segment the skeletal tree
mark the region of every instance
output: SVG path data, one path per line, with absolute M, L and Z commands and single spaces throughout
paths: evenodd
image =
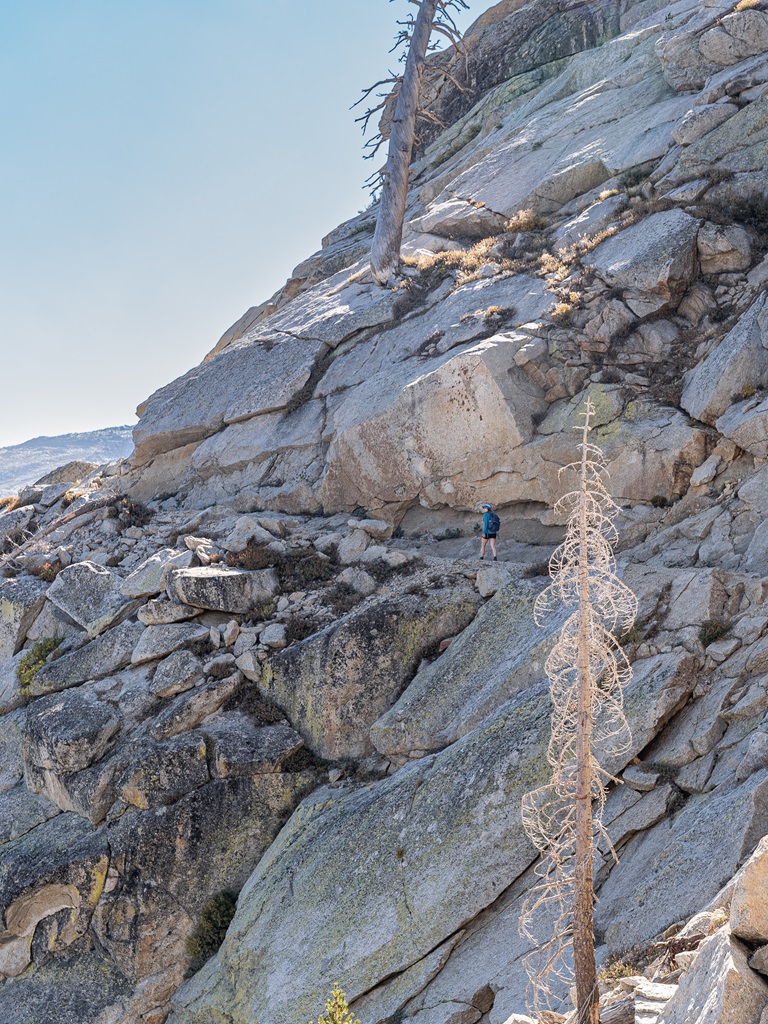
M 623 712 L 623 690 L 631 677 L 630 665 L 615 635 L 630 628 L 638 609 L 634 594 L 616 577 L 613 546 L 618 536 L 613 521 L 618 511 L 605 486 L 606 468 L 601 449 L 587 440 L 594 406 L 586 400 L 579 460 L 560 471 L 578 473 L 578 487 L 560 499 L 554 509 L 567 517 L 566 538 L 550 559 L 551 584 L 537 599 L 534 616 L 539 626 L 559 604 L 572 609 L 545 664 L 552 701 L 551 735 L 546 758 L 553 771 L 550 783 L 525 795 L 522 810 L 524 828 L 542 855 L 536 869 L 539 881 L 528 894 L 521 917 L 521 931 L 536 945 L 524 962 L 530 978 L 529 1002 L 537 1011 L 548 1006 L 556 980 L 568 984 L 575 978 L 578 1024 L 600 1024 L 593 932 L 593 856 L 597 841 L 604 840 L 613 857 L 617 857 L 601 821 L 607 785 L 613 778 L 603 764 L 627 749 L 631 738 Z M 533 928 L 544 919 L 548 938 L 539 942 Z
M 381 184 L 380 201 L 371 252 L 371 269 L 375 281 L 383 286 L 393 283 L 399 270 L 401 245 L 411 159 L 416 138 L 416 126 L 419 119 L 440 123 L 436 115 L 430 112 L 423 101 L 423 82 L 426 57 L 433 31 L 445 36 L 453 43 L 458 43 L 459 31 L 451 14 L 451 10 L 468 9 L 468 3 L 463 0 L 408 0 L 418 8 L 416 16 L 409 15 L 400 25 L 393 50 L 403 46 L 405 67 L 402 75 L 390 75 L 364 91 L 359 103 L 382 85 L 399 85 L 390 135 L 386 165 L 383 173 L 375 172 L 369 180 L 374 190 Z M 389 94 L 377 94 L 382 98 L 379 104 L 368 109 L 358 120 L 366 132 L 371 117 L 386 106 Z M 366 145 L 368 158 L 373 158 L 385 140 L 379 131 Z

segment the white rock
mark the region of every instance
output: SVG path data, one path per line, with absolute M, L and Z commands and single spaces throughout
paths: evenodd
M 107 568 L 90 561 L 83 561 L 64 568 L 49 587 L 47 597 L 66 618 L 87 630 L 91 637 L 98 635 L 114 623 L 126 609 L 129 601 L 121 592 L 122 579 Z
M 485 598 L 490 597 L 494 594 L 511 580 L 511 574 L 508 568 L 502 565 L 492 564 L 479 568 L 476 578 L 476 587 L 481 596 Z
M 762 1012 L 768 1005 L 768 986 L 760 976 L 749 968 L 746 949 L 731 933 L 725 925 L 702 943 L 695 961 L 681 981 L 677 991 L 667 1004 L 659 1020 L 659 1024 L 759 1024 Z
M 720 456 L 713 453 L 698 467 L 694 471 L 690 479 L 691 486 L 701 486 L 711 482 L 715 477 L 721 462 Z
M 237 553 L 242 552 L 250 540 L 254 540 L 258 543 L 270 543 L 273 539 L 273 535 L 267 530 L 254 518 L 250 516 L 243 516 L 237 521 L 234 530 L 220 543 L 224 550 Z
M 737 875 L 731 904 L 730 923 L 734 935 L 753 943 L 768 943 L 768 837 L 763 837 L 754 853 Z
M 702 273 L 709 274 L 745 270 L 751 265 L 751 241 L 749 233 L 741 226 L 736 224 L 720 225 L 707 222 L 700 228 L 697 238 L 697 245 Z
M 364 531 L 371 537 L 376 540 L 384 540 L 390 538 L 393 532 L 394 528 L 393 524 L 381 520 L 367 519 L 350 519 L 347 524 L 352 530 L 359 529 Z

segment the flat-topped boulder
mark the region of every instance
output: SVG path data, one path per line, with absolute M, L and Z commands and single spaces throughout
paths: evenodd
M 171 600 L 195 607 L 238 614 L 249 614 L 259 605 L 273 597 L 280 589 L 276 572 L 272 569 L 251 571 L 216 565 L 195 568 L 172 570 L 167 575 L 166 590 Z

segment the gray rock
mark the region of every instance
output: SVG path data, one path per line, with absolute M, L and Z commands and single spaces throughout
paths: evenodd
M 140 421 L 134 429 L 135 450 L 132 460 L 135 466 L 141 466 L 162 453 L 200 441 L 222 430 L 225 425 L 284 408 L 308 380 L 313 365 L 325 349 L 325 344 L 316 337 L 296 338 L 277 334 L 272 343 L 240 341 L 151 395 L 139 408 Z
M 118 783 L 119 796 L 127 803 L 143 810 L 175 803 L 184 795 L 206 784 L 210 779 L 207 761 L 207 749 L 204 737 L 198 733 L 186 733 L 163 742 L 139 747 L 135 754 L 131 764 Z
M 338 545 L 337 552 L 339 561 L 343 564 L 348 564 L 359 560 L 366 550 L 370 543 L 370 536 L 366 530 L 353 528 L 351 532 L 344 536 Z
M 159 697 L 167 698 L 175 696 L 190 689 L 202 681 L 203 677 L 202 661 L 189 651 L 181 650 L 171 654 L 159 664 L 150 684 L 150 691 Z
M 714 64 L 725 66 L 735 64 L 747 57 L 765 52 L 768 48 L 768 17 L 760 11 L 747 9 L 729 14 L 722 18 L 717 27 L 710 29 L 701 36 L 699 48 L 703 56 Z
M 677 991 L 667 1004 L 659 1020 L 659 1024 L 760 1024 L 762 1012 L 768 1005 L 768 983 L 748 967 L 748 953 L 746 947 L 731 935 L 728 926 L 724 926 L 704 940 L 692 965 L 681 981 Z
M 253 540 L 258 543 L 269 543 L 274 539 L 271 533 L 260 524 L 256 518 L 249 516 L 242 516 L 238 520 L 234 528 L 221 543 L 223 550 L 238 553 L 245 549 L 249 541 Z
M 23 539 L 24 533 L 29 526 L 35 514 L 34 507 L 30 505 L 9 510 L 0 511 L 0 546 L 9 541 L 14 542 Z
M 250 571 L 220 566 L 207 566 L 200 568 L 176 570 L 169 572 L 167 580 L 167 592 L 171 600 L 202 608 L 239 614 L 248 614 L 257 606 L 275 595 L 279 589 L 277 575 L 273 569 Z
M 768 400 L 751 399 L 734 403 L 716 422 L 718 432 L 727 437 L 740 447 L 761 459 L 768 457 Z
M 696 239 L 699 221 L 678 209 L 653 214 L 601 243 L 592 253 L 590 260 L 599 276 L 607 283 L 624 289 L 626 303 L 637 316 L 645 316 L 676 308 L 694 277 L 696 266 Z
M 89 680 L 95 680 L 108 676 L 130 664 L 132 654 L 145 630 L 141 624 L 121 623 L 82 647 L 64 655 L 43 666 L 33 678 L 29 691 L 31 696 L 38 696 L 76 686 Z
M 372 752 L 369 727 L 391 706 L 427 651 L 438 641 L 459 631 L 473 619 L 478 603 L 465 595 L 442 592 L 429 597 L 405 596 L 397 600 L 384 600 L 354 612 L 319 633 L 274 655 L 265 665 L 261 682 L 264 692 L 286 712 L 288 719 L 314 751 L 325 757 L 363 756 Z
M 729 408 L 746 383 L 759 388 L 768 384 L 768 313 L 765 296 L 760 296 L 740 318 L 736 324 L 720 343 L 707 357 L 685 376 L 680 405 L 693 417 L 711 425 Z
M 64 568 L 49 587 L 47 597 L 66 618 L 85 629 L 94 638 L 112 625 L 127 610 L 129 603 L 121 592 L 121 579 L 107 568 L 90 561 L 83 561 Z
M 726 103 L 693 108 L 687 112 L 672 132 L 672 136 L 678 144 L 685 146 L 690 145 L 710 132 L 738 112 L 738 105 Z
M 203 609 L 194 608 L 174 601 L 163 599 L 150 601 L 145 605 L 138 609 L 137 616 L 140 622 L 147 626 L 163 625 L 186 621 L 196 617 L 203 613 Z
M 285 625 L 278 623 L 270 623 L 262 632 L 259 638 L 261 643 L 273 649 L 282 649 L 287 646 L 286 631 Z
M 739 864 L 765 829 L 768 784 L 765 772 L 760 772 L 738 787 L 722 793 L 691 797 L 681 811 L 671 820 L 660 822 L 627 848 L 601 889 L 595 919 L 609 947 L 618 950 L 647 941 L 674 922 L 691 915 L 707 903 L 734 874 Z
M 155 719 L 150 726 L 150 735 L 158 742 L 191 730 L 202 722 L 204 718 L 216 711 L 237 691 L 242 682 L 241 673 L 237 672 L 230 676 L 196 688 L 175 698 Z
M 533 603 L 543 584 L 521 582 L 508 584 L 487 604 L 481 607 L 476 617 L 436 660 L 418 673 L 395 704 L 371 728 L 371 739 L 377 750 L 390 757 L 440 749 L 467 734 L 504 703 L 544 677 L 544 661 L 552 643 L 552 633 L 532 627 Z
M 214 776 L 223 778 L 233 776 L 270 773 L 280 771 L 285 761 L 303 746 L 304 742 L 300 735 L 288 726 L 278 725 L 255 728 L 244 715 L 225 715 L 213 720 L 203 728 L 209 745 L 211 769 Z
M 60 808 L 44 796 L 30 792 L 25 785 L 18 785 L 4 796 L 0 804 L 0 845 L 24 836 L 34 828 L 60 813 Z
M 376 589 L 376 582 L 364 569 L 357 569 L 350 566 L 337 575 L 337 582 L 348 585 L 359 594 L 364 597 L 370 596 Z
M 481 597 L 486 598 L 493 596 L 498 591 L 511 581 L 511 572 L 509 568 L 503 565 L 495 564 L 491 563 L 478 569 L 476 580 L 476 586 Z
M 26 651 L 20 651 L 18 654 L 0 663 L 0 716 L 22 706 L 25 702 L 25 696 L 21 692 L 17 672 L 20 662 L 25 657 Z
M 129 598 L 150 597 L 160 593 L 165 589 L 165 579 L 170 568 L 184 568 L 189 567 L 194 559 L 194 554 L 191 550 L 181 551 L 171 548 L 164 548 L 151 556 L 143 562 L 127 577 L 122 581 L 120 589 L 123 595 Z
M 35 766 L 62 774 L 82 771 L 101 758 L 108 751 L 121 723 L 114 710 L 89 693 L 73 690 L 64 693 L 45 696 L 34 702 L 27 714 L 24 746 L 26 759 Z
M 209 628 L 204 625 L 178 623 L 159 626 L 145 627 L 131 655 L 131 664 L 138 665 L 167 656 L 200 640 L 207 638 L 209 634 Z
M 27 633 L 44 605 L 47 585 L 35 577 L 22 576 L 0 581 L 0 660 L 5 660 L 20 651 Z
M 737 224 L 720 225 L 707 222 L 700 228 L 697 238 L 697 245 L 702 273 L 708 274 L 746 270 L 751 265 L 751 239 L 746 229 Z

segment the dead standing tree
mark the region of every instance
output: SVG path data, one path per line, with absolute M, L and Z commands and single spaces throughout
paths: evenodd
M 574 608 L 545 664 L 552 698 L 552 727 L 547 759 L 552 768 L 551 783 L 526 795 L 522 810 L 524 827 L 543 857 L 536 869 L 540 880 L 528 895 L 521 918 L 521 931 L 535 943 L 534 923 L 545 914 L 548 938 L 526 957 L 533 1008 L 546 1008 L 556 978 L 567 984 L 575 977 L 578 1024 L 599 1024 L 599 1005 L 594 948 L 593 913 L 593 853 L 596 841 L 603 838 L 615 857 L 615 852 L 602 824 L 606 784 L 613 779 L 602 763 L 627 748 L 631 737 L 623 712 L 623 690 L 632 672 L 615 633 L 629 630 L 638 609 L 634 594 L 616 577 L 613 548 L 617 535 L 613 520 L 619 511 L 603 483 L 606 472 L 602 450 L 587 441 L 594 408 L 588 399 L 582 429 L 581 460 L 561 470 L 579 473 L 579 488 L 561 498 L 554 508 L 568 517 L 566 538 L 550 559 L 551 584 L 537 599 L 535 610 L 537 625 L 559 604 Z M 572 946 L 573 967 L 568 958 Z
M 405 47 L 403 76 L 392 75 L 365 90 L 360 102 L 383 84 L 399 85 L 389 140 L 387 161 L 382 176 L 377 172 L 372 176 L 381 186 L 380 202 L 371 251 L 371 270 L 375 281 L 382 286 L 394 283 L 400 264 L 400 255 L 410 167 L 418 119 L 437 120 L 426 108 L 423 102 L 423 81 L 426 57 L 433 31 L 445 35 L 454 45 L 458 43 L 460 35 L 450 10 L 469 9 L 465 0 L 408 0 L 418 7 L 418 13 L 397 24 L 402 26 L 393 48 Z M 388 93 L 378 105 L 368 109 L 359 120 L 365 132 L 371 117 L 387 105 Z M 367 158 L 373 158 L 385 139 L 379 133 L 365 145 L 370 151 Z

